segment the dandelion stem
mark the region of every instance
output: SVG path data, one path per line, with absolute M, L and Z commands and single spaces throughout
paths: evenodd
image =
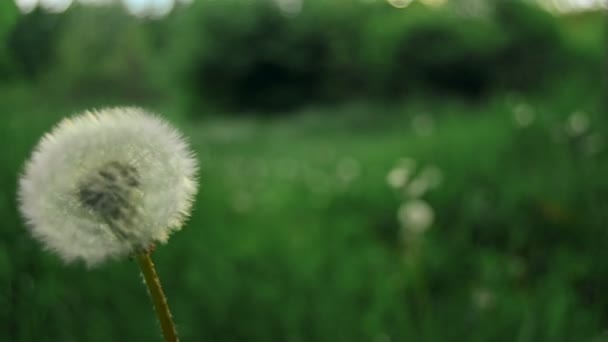
M 142 252 L 137 255 L 137 260 L 146 283 L 151 298 L 153 302 L 164 337 L 166 342 L 177 342 L 178 340 L 177 333 L 168 304 L 157 273 L 149 252 Z

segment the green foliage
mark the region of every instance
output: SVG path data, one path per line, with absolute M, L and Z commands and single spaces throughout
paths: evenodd
M 523 1 L 489 1 L 487 13 L 475 16 L 459 14 L 450 8 L 434 9 L 415 4 L 404 10 L 397 10 L 382 2 L 348 1 L 330 4 L 323 1 L 306 1 L 301 12 L 295 17 L 284 15 L 271 0 L 254 2 L 233 0 L 228 2 L 199 2 L 193 7 L 176 14 L 174 50 L 180 51 L 178 79 L 190 91 L 195 104 L 240 111 L 275 111 L 312 102 L 340 101 L 353 96 L 390 100 L 420 94 L 452 94 L 477 99 L 503 89 L 536 91 L 557 80 L 556 68 L 571 75 L 578 72 L 578 50 L 566 44 L 558 19 Z M 187 30 L 196 35 L 184 35 Z
M 17 20 L 18 11 L 13 1 L 8 1 L 0 3 L 0 79 L 7 78 L 10 73 L 11 67 L 9 57 L 7 52 L 8 48 L 6 45 L 7 37 L 14 25 Z
M 497 55 L 495 61 L 501 70 L 497 76 L 498 82 L 502 82 L 508 86 L 517 87 L 521 89 L 532 89 L 539 86 L 543 86 L 547 82 L 555 81 L 554 72 L 558 69 L 563 69 L 563 65 L 568 65 L 572 68 L 576 65 L 572 59 L 572 51 L 565 51 L 563 39 L 560 35 L 557 21 L 549 14 L 522 1 L 498 1 L 496 10 L 497 16 L 497 22 L 501 30 L 506 33 L 505 43 Z
M 63 30 L 57 37 L 56 56 L 57 62 L 48 77 L 53 80 L 60 80 L 64 84 L 59 95 L 74 99 L 81 99 L 91 97 L 99 99 L 100 94 L 105 97 L 138 101 L 156 94 L 150 71 L 152 49 L 149 42 L 149 36 L 144 27 L 117 7 L 110 7 L 102 10 L 93 8 L 78 8 L 67 14 L 66 26 L 74 29 Z
M 21 16 L 13 28 L 7 42 L 16 74 L 31 80 L 39 78 L 53 64 L 56 51 L 56 45 L 57 37 L 62 28 L 63 16 L 56 14 L 49 14 L 38 9 L 26 15 Z
M 496 84 L 493 74 L 497 68 L 493 63 L 494 59 L 503 43 L 502 32 L 491 22 L 484 20 L 464 20 L 447 11 L 430 12 L 421 8 L 418 12 L 405 15 L 401 12 L 394 12 L 374 19 L 365 30 L 366 34 L 363 44 L 367 47 L 361 50 L 364 54 L 364 69 L 369 72 L 368 78 L 376 85 L 377 96 L 398 97 L 408 93 L 435 92 L 451 92 L 473 97 L 485 93 Z
M 195 117 L 208 112 L 250 112 L 279 113 L 311 103 L 336 103 L 355 97 L 383 101 L 398 101 L 419 96 L 458 96 L 476 100 L 504 90 L 537 92 L 560 81 L 564 76 L 586 82 L 601 68 L 604 53 L 594 37 L 601 36 L 601 17 L 589 17 L 583 25 L 570 17 L 557 18 L 523 1 L 488 1 L 483 12 L 471 13 L 461 10 L 471 5 L 466 2 L 450 2 L 453 6 L 431 8 L 416 2 L 405 9 L 397 9 L 382 1 L 370 2 L 350 0 L 330 2 L 319 0 L 306 0 L 300 12 L 287 12 L 271 0 L 254 1 L 231 0 L 227 1 L 198 1 L 190 6 L 179 8 L 167 19 L 160 21 L 132 18 L 117 7 L 90 8 L 75 5 L 65 14 L 57 15 L 36 11 L 19 19 L 9 37 L 12 71 L 38 81 L 56 98 L 75 99 L 85 102 L 103 97 L 104 101 L 162 103 L 164 98 L 172 98 Z

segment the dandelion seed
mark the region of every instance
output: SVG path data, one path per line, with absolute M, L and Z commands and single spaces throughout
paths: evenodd
M 20 208 L 33 236 L 67 262 L 82 260 L 91 267 L 106 260 L 123 256 L 145 249 L 157 242 L 166 242 L 170 234 L 180 228 L 189 214 L 193 198 L 197 191 L 196 162 L 190 149 L 178 132 L 160 119 L 137 108 L 114 108 L 88 112 L 62 121 L 49 133 L 42 138 L 28 162 L 19 183 Z

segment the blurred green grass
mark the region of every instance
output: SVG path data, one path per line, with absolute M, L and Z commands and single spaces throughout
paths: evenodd
M 549 341 L 602 340 L 608 302 L 603 290 L 606 279 L 606 198 L 608 166 L 605 147 L 589 147 L 603 123 L 595 104 L 545 98 L 529 99 L 512 95 L 498 97 L 482 106 L 471 106 L 457 101 L 385 106 L 360 104 L 304 109 L 293 116 L 273 119 L 251 118 L 210 118 L 191 122 L 171 110 L 166 116 L 187 134 L 202 165 L 201 188 L 190 223 L 154 254 L 183 340 L 396 341 L 406 340 L 429 341 Z M 81 265 L 64 266 L 29 237 L 16 211 L 15 187 L 19 170 L 39 137 L 69 110 L 50 104 L 40 106 L 34 101 L 19 102 L 14 95 L 0 104 L 4 115 L 0 133 L 8 144 L 2 154 L 1 184 L 4 190 L 0 210 L 4 225 L 0 261 L 0 316 L 7 340 L 92 341 L 119 340 L 159 340 L 151 308 L 133 262 L 117 262 L 89 271 Z M 444 174 L 441 185 L 422 197 L 435 209 L 435 224 L 416 240 L 403 241 L 396 214 L 402 199 L 386 182 L 387 175 L 401 158 L 413 158 L 419 166 L 434 165 Z M 590 125 L 578 136 L 567 132 L 574 111 L 584 111 Z M 534 112 L 534 121 L 527 127 L 519 126 L 513 116 L 519 106 Z M 423 130 L 416 123 L 421 114 L 427 120 Z

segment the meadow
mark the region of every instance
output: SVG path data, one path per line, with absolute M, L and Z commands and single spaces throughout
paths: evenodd
M 0 213 L 3 223 L 0 233 L 0 341 L 154 341 L 161 340 L 148 298 L 133 260 L 114 261 L 89 270 L 82 264 L 64 265 L 30 236 L 18 212 L 16 194 L 18 176 L 38 139 L 60 119 L 91 107 L 136 103 L 162 116 L 179 128 L 192 144 L 201 165 L 200 189 L 190 221 L 164 245 L 153 253 L 182 341 L 606 341 L 608 258 L 608 154 L 603 79 L 575 78 L 554 82 L 538 91 L 499 90 L 472 100 L 458 95 L 418 96 L 395 101 L 351 97 L 345 101 L 310 101 L 289 109 L 272 107 L 272 116 L 257 107 L 244 114 L 242 108 L 227 108 L 223 115 L 197 115 L 196 109 L 214 111 L 221 105 L 204 107 L 199 100 L 126 102 L 122 99 L 65 99 L 53 88 L 52 73 L 33 84 L 15 80 L 0 86 L 0 135 L 5 146 L 0 154 Z M 601 36 L 573 40 L 587 47 L 597 43 Z M 420 204 L 411 211 L 403 208 L 409 203 Z
M 598 131 L 597 107 L 564 109 L 548 100 L 536 102 L 505 96 L 475 109 L 463 104 L 378 107 L 357 104 L 335 109 L 308 109 L 286 119 L 215 118 L 192 123 L 173 119 L 189 138 L 202 164 L 201 188 L 191 222 L 155 255 L 183 340 L 369 340 L 378 341 L 403 340 L 538 341 L 601 340 L 605 302 L 602 285 L 606 280 L 605 218 L 606 153 Z M 133 262 L 114 262 L 99 269 L 88 270 L 82 265 L 63 267 L 55 256 L 47 254 L 28 234 L 16 212 L 15 188 L 17 176 L 34 143 L 63 113 L 46 113 L 30 102 L 29 111 L 5 116 L 2 135 L 7 143 L 2 162 L 4 236 L 2 242 L 3 319 L 8 340 L 155 340 L 154 319 Z M 433 208 L 434 224 L 422 231 L 410 231 L 399 223 L 398 207 L 413 197 L 421 198 Z M 389 173 L 400 166 L 413 170 L 409 186 L 424 179 L 424 170 L 432 166 L 441 173 L 439 183 L 413 192 L 391 186 Z

